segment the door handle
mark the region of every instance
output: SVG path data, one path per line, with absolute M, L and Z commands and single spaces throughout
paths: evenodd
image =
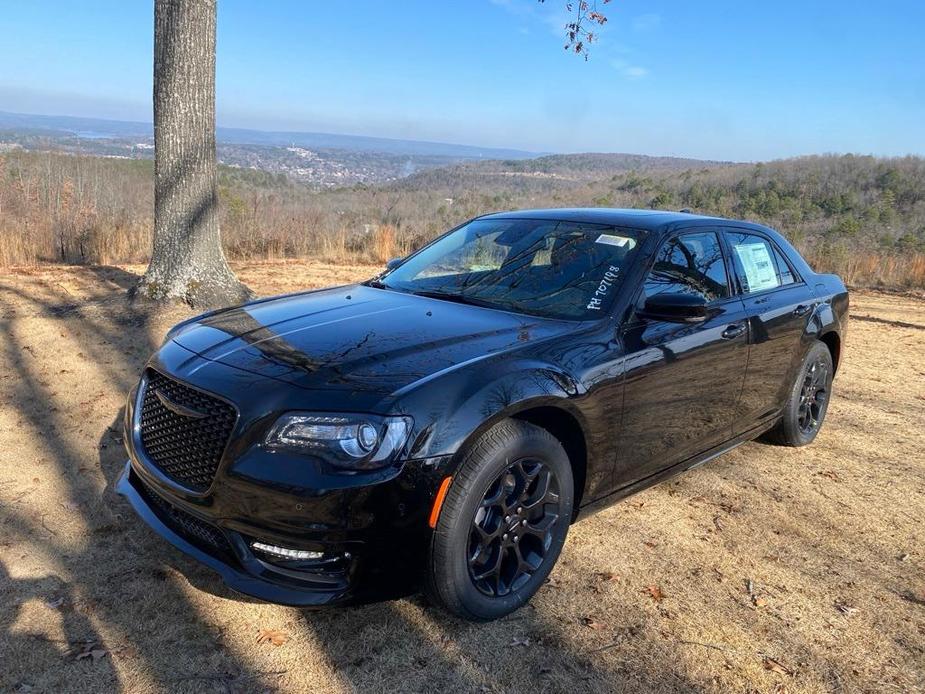
M 729 325 L 722 333 L 721 336 L 724 339 L 733 339 L 745 333 L 747 328 L 746 324 L 744 323 L 737 323 Z
M 803 316 L 809 313 L 813 309 L 814 305 L 810 304 L 801 304 L 796 307 L 792 312 L 794 316 L 798 317 Z

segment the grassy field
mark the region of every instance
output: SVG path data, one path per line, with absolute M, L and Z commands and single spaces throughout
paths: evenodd
M 121 418 L 123 398 L 167 328 L 186 314 L 178 307 L 151 316 L 129 310 L 123 296 L 140 267 L 47 267 L 3 272 L 0 281 L 0 691 L 410 691 L 909 692 L 925 688 L 925 304 L 920 298 L 854 293 L 846 353 L 825 428 L 813 446 L 798 450 L 751 443 L 672 482 L 647 491 L 573 526 L 561 562 L 530 606 L 497 623 L 476 626 L 447 617 L 418 597 L 371 606 L 313 613 L 250 601 L 230 593 L 213 575 L 152 534 L 112 490 L 123 461 Z M 377 268 L 292 262 L 236 265 L 241 278 L 263 295 L 373 275 Z

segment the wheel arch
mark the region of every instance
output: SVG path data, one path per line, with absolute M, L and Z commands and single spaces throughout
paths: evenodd
M 530 423 L 547 431 L 561 443 L 571 463 L 574 485 L 574 509 L 576 513 L 581 504 L 585 489 L 587 476 L 587 443 L 584 431 L 578 419 L 566 409 L 552 405 L 543 405 L 516 411 L 511 418 Z
M 819 335 L 818 339 L 825 344 L 829 351 L 832 359 L 834 372 L 838 371 L 841 355 L 841 339 L 836 330 L 829 330 L 829 331 Z
M 588 447 L 586 433 L 579 414 L 562 398 L 538 398 L 514 404 L 485 420 L 467 436 L 455 455 L 454 469 L 483 433 L 502 420 L 512 419 L 529 423 L 546 430 L 561 443 L 570 461 L 573 473 L 574 493 L 574 504 L 573 519 L 577 513 L 583 498 L 587 482 L 588 460 Z
M 809 340 L 819 340 L 828 348 L 833 364 L 833 374 L 838 371 L 841 361 L 843 340 L 841 334 L 845 329 L 844 318 L 836 310 L 831 300 L 826 300 L 819 303 L 807 324 L 806 331 L 804 337 Z

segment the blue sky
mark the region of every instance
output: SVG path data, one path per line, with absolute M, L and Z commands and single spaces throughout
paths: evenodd
M 766 2 L 614 0 L 605 8 L 610 19 L 587 62 L 562 51 L 565 0 L 420 0 L 347 2 L 219 0 L 217 79 L 219 123 L 226 126 L 347 133 L 550 151 L 612 151 L 736 160 L 758 160 L 821 152 L 925 155 L 925 4 L 919 0 Z M 0 110 L 150 120 L 153 3 L 145 0 L 58 2 L 6 2 L 0 20 Z

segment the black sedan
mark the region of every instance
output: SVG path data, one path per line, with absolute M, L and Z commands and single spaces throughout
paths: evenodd
M 489 620 L 514 611 L 535 593 L 554 566 L 571 523 L 582 515 L 698 465 L 758 436 L 792 447 L 811 443 L 821 428 L 844 347 L 849 297 L 839 277 L 815 273 L 780 233 L 756 224 L 677 213 L 631 210 L 561 209 L 512 212 L 479 217 L 454 229 L 365 283 L 270 298 L 200 316 L 173 327 L 129 397 L 125 420 L 129 459 L 118 487 L 145 521 L 174 545 L 218 571 L 229 586 L 243 593 L 284 604 L 316 606 L 400 596 L 423 587 L 432 600 L 466 619 Z

